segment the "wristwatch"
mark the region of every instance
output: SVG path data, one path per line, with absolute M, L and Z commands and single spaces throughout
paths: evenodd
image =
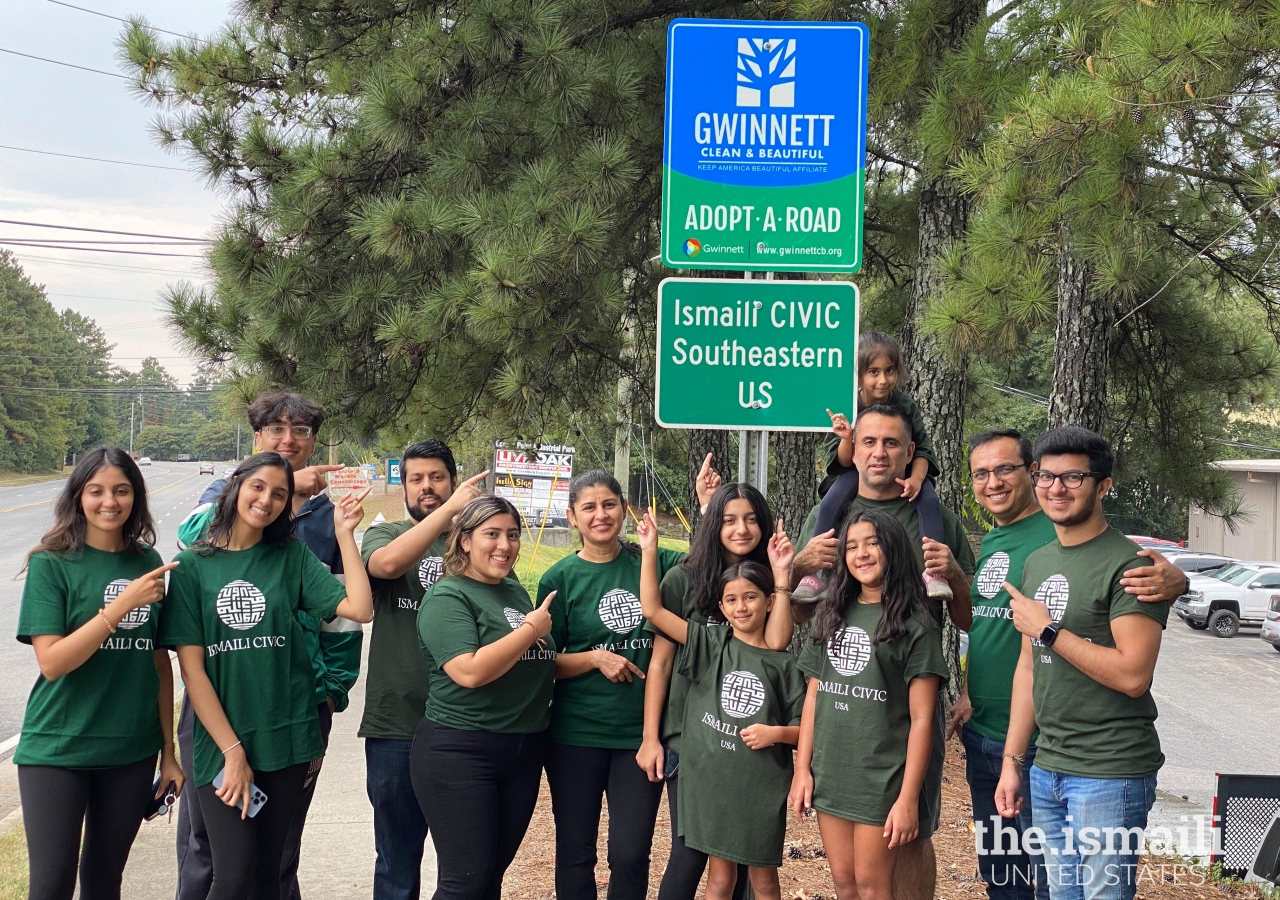
M 1052 646 L 1058 635 L 1060 627 L 1057 623 L 1049 623 L 1042 631 L 1039 637 L 1040 642 L 1047 646 Z

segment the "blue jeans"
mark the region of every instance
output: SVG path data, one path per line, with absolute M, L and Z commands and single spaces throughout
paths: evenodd
M 1028 749 L 1023 769 L 1023 811 L 1013 819 L 1002 818 L 996 809 L 995 793 L 1003 767 L 1004 742 L 986 738 L 966 724 L 962 727 L 961 736 L 966 753 L 966 776 L 971 792 L 979 872 L 985 883 L 989 900 L 1050 900 L 1041 854 L 1029 855 L 1024 852 L 1023 835 L 1032 824 L 1029 770 L 1034 760 L 1035 747 Z M 1010 853 L 995 853 L 998 849 L 1015 850 Z
M 376 858 L 373 888 L 373 900 L 418 900 L 420 894 L 421 866 L 428 829 L 425 818 L 414 794 L 410 774 L 411 740 L 367 738 L 365 744 L 367 772 L 366 787 L 374 812 L 374 823 Z
M 1032 767 L 1030 777 L 1034 825 L 1044 833 L 1047 872 L 1052 900 L 1134 900 L 1139 861 L 1148 814 L 1155 800 L 1156 776 L 1106 779 L 1064 775 Z

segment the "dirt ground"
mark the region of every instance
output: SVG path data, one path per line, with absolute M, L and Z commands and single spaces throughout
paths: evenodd
M 977 872 L 971 819 L 972 809 L 964 772 L 964 751 L 957 739 L 948 744 L 943 787 L 942 825 L 933 839 L 938 860 L 937 900 L 979 900 L 986 897 L 985 887 Z M 551 900 L 554 896 L 554 831 L 549 794 L 544 780 L 540 800 L 525 840 L 504 882 L 504 897 L 508 900 Z M 816 818 L 799 824 L 789 817 L 785 858 L 779 875 L 783 900 L 834 900 L 834 890 L 821 845 Z M 1139 879 L 1138 897 L 1148 900 L 1255 900 L 1260 896 L 1252 886 L 1219 884 L 1206 880 L 1202 871 L 1190 870 L 1183 861 L 1149 858 Z M 649 898 L 655 898 L 668 853 L 670 830 L 665 792 L 657 823 L 652 859 Z M 608 881 L 605 840 L 607 811 L 601 823 L 597 877 L 602 898 Z

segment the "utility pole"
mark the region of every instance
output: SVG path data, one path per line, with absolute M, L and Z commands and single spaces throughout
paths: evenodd
M 133 452 L 134 434 L 134 401 L 131 400 L 130 434 L 129 437 L 129 450 L 131 457 Z
M 237 422 L 236 429 L 237 432 L 236 437 L 236 445 L 235 458 L 238 463 L 242 459 L 240 450 L 241 442 L 241 426 L 239 422 Z

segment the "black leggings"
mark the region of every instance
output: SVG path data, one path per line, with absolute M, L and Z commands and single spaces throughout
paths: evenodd
M 667 866 L 659 888 L 658 900 L 694 900 L 701 879 L 707 864 L 708 855 L 688 846 L 678 832 L 677 808 L 678 772 L 667 775 L 668 802 L 671 827 L 671 848 Z M 743 900 L 750 886 L 748 866 L 738 864 L 736 881 L 733 893 L 733 900 Z
M 101 769 L 74 769 L 50 766 L 18 766 L 18 777 L 29 860 L 29 900 L 71 900 L 75 889 L 79 855 L 80 893 L 81 900 L 120 900 L 122 875 L 149 800 L 154 796 L 152 786 L 157 761 L 154 756 L 128 765 Z
M 424 718 L 417 727 L 411 754 L 410 769 L 414 792 L 425 816 L 436 853 L 438 877 L 434 900 L 499 900 L 503 878 L 524 837 L 537 801 L 544 758 L 544 734 L 503 734 L 449 728 Z
M 636 751 L 576 746 L 547 742 L 546 769 L 554 813 L 556 844 L 555 884 L 557 900 L 597 900 L 595 873 L 602 795 L 607 796 L 609 812 L 608 859 L 610 873 L 607 900 L 645 900 L 648 889 L 651 846 L 662 789 L 662 782 L 652 783 L 636 763 Z
M 821 501 L 814 529 L 813 536 L 819 535 L 838 527 L 842 519 L 845 506 L 849 500 L 857 494 L 859 477 L 857 469 L 851 467 L 837 478 Z M 922 484 L 920 491 L 913 503 L 917 513 L 921 535 L 941 542 L 944 538 L 942 523 L 941 505 L 932 478 L 927 477 Z
M 213 880 L 207 900 L 278 900 L 281 893 L 281 862 L 289 828 L 299 804 L 310 763 L 305 762 L 274 771 L 253 771 L 253 783 L 267 796 L 267 800 L 255 817 L 242 819 L 240 807 L 230 807 L 217 797 L 212 782 L 198 788 L 200 811 L 208 834 L 213 866 Z

